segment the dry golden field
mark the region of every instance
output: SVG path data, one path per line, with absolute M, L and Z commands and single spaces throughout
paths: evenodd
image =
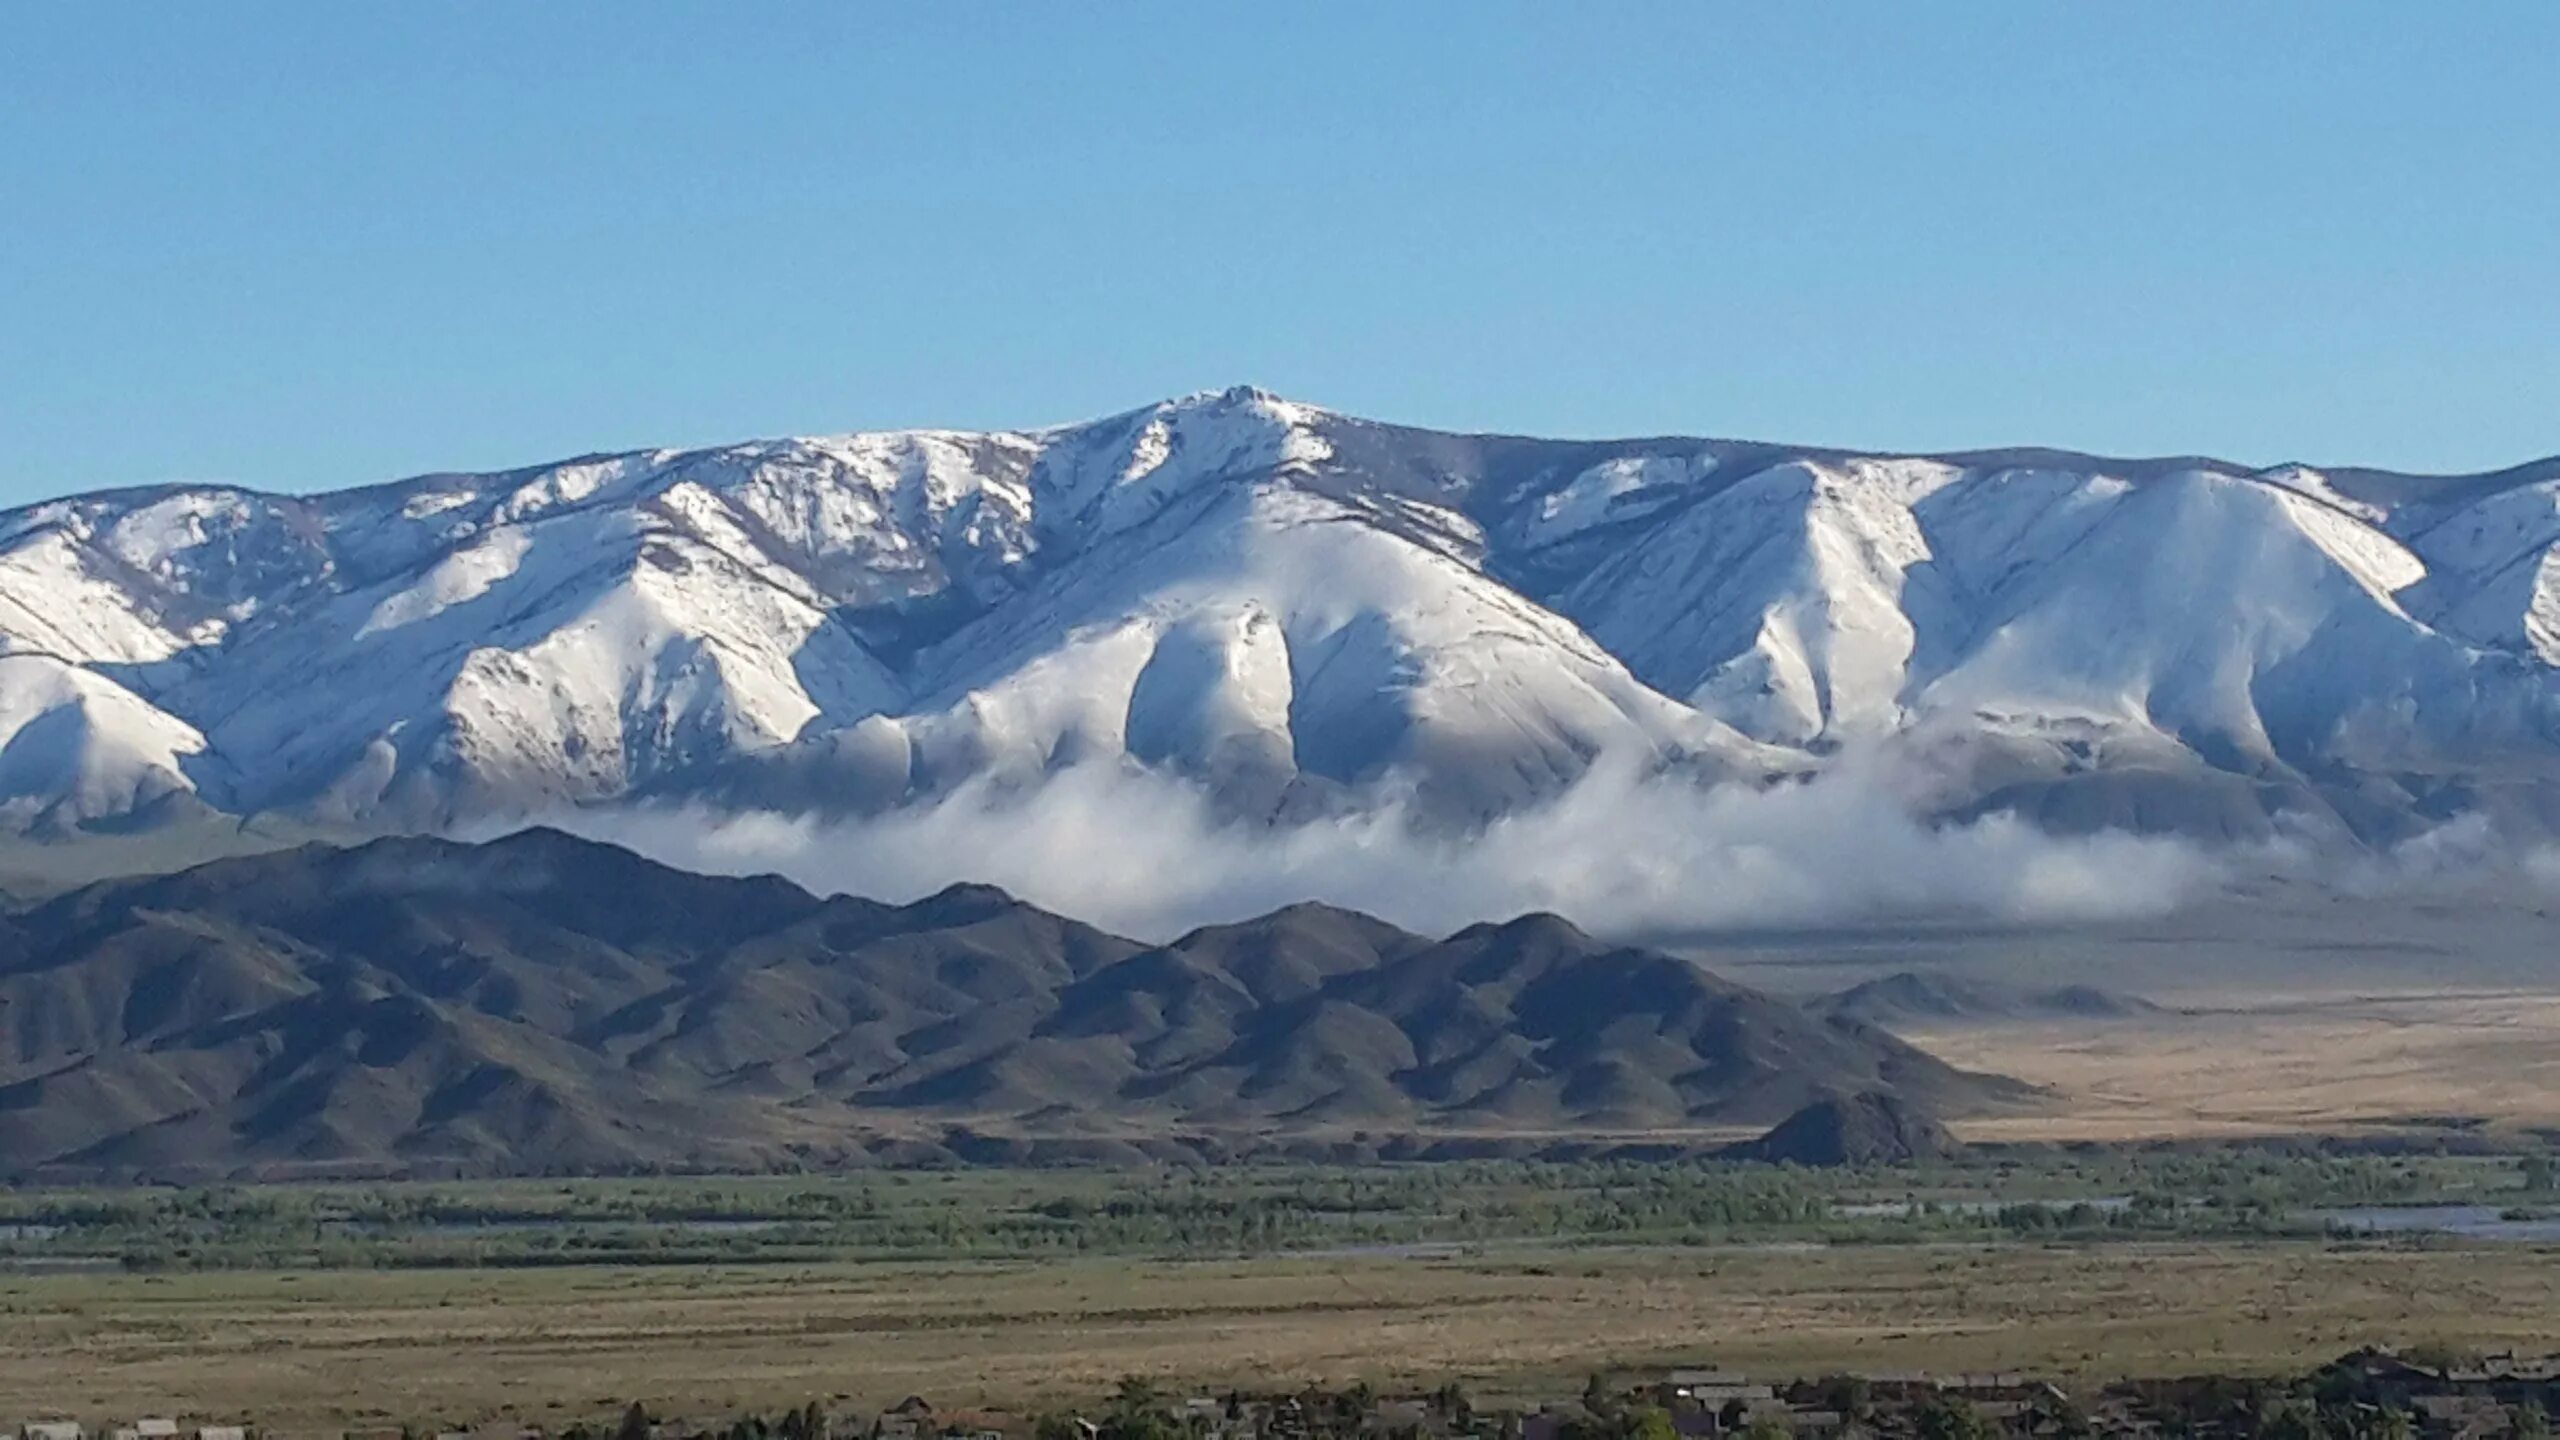
M 2398 1121 L 2456 1116 L 2526 1125 L 2560 1125 L 2560 995 L 2519 991 L 2338 996 L 2274 1000 L 2140 1020 L 2059 1020 L 1905 1032 L 1916 1044 L 1960 1066 L 2009 1074 L 2050 1087 L 2061 1099 L 2049 1112 L 1961 1125 L 1966 1139 L 2112 1139 L 2342 1131 Z
M 600 1413 L 634 1396 L 672 1414 L 706 1415 L 832 1396 L 878 1405 L 917 1391 L 938 1401 L 1020 1405 L 1090 1396 L 1126 1372 L 1206 1386 L 1364 1377 L 1382 1385 L 1460 1377 L 1482 1396 L 1573 1389 L 1589 1368 L 1708 1361 L 1789 1374 L 1848 1368 L 2022 1368 L 2082 1375 L 2294 1368 L 2376 1338 L 2545 1346 L 2560 1335 L 2560 1253 L 2520 1249 L 2356 1251 L 2305 1245 L 1974 1247 L 1606 1251 L 1462 1258 L 1374 1257 L 1228 1262 L 701 1269 L 286 1273 L 16 1278 L 0 1285 L 0 1413 L 246 1415 L 285 1433 L 334 1434 L 347 1425 L 462 1422 L 506 1413 L 551 1424 Z

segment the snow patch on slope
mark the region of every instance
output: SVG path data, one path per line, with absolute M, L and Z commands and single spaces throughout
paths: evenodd
M 1703 452 L 1686 457 L 1648 454 L 1610 458 L 1579 473 L 1561 487 L 1538 498 L 1521 533 L 1522 545 L 1534 549 L 1558 543 L 1601 525 L 1638 518 L 1680 498 L 1691 487 L 1715 473 L 1719 463 L 1713 455 Z
M 2383 525 L 2390 514 L 2385 507 L 2349 495 L 2338 489 L 2326 474 L 2303 465 L 2286 465 L 2259 472 L 2252 478 L 2313 500 L 2330 509 L 2373 526 Z
M 44 653 L 81 663 L 142 663 L 164 660 L 184 650 L 217 642 L 226 629 L 219 619 L 207 618 L 191 624 L 165 619 L 136 594 L 99 552 L 84 544 L 69 525 L 36 530 L 0 554 L 0 649 Z
M 2415 529 L 2408 541 L 2431 573 L 2425 598 L 2437 624 L 2479 645 L 2530 654 L 2545 664 L 2560 665 L 2560 484 L 2543 482 L 2495 494 Z
M 1796 462 L 1752 474 L 1677 515 L 1605 560 L 1563 598 L 1562 605 L 1651 684 L 1768 741 L 1791 743 L 1874 733 L 1893 726 L 1917 634 L 1902 602 L 1908 573 L 1933 555 L 1911 509 L 1958 474 L 1952 466 L 1919 461 Z
M 1168 402 L 1073 433 L 1043 452 L 1032 481 L 1059 524 L 1071 526 L 1085 538 L 1110 535 L 1143 524 L 1198 488 L 1234 478 L 1311 467 L 1329 459 L 1333 449 L 1317 428 L 1323 413 L 1248 387 Z
M 478 598 L 515 573 L 531 544 L 529 534 L 523 527 L 509 526 L 480 534 L 474 542 L 443 557 L 413 584 L 386 597 L 373 609 L 355 635 L 357 640 L 432 618 L 462 603 Z
M 195 789 L 185 770 L 186 761 L 207 749 L 203 735 L 105 678 L 47 655 L 0 655 L 0 818 L 18 829 L 37 823 L 64 826 L 131 813 L 171 794 Z

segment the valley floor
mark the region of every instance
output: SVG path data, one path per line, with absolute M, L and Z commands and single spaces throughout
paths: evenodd
M 1757 1373 L 2015 1369 L 2077 1377 L 2299 1369 L 2373 1340 L 2535 1348 L 2560 1329 L 2560 1251 L 2528 1250 L 2168 1244 L 1669 1249 L 1174 1262 L 1114 1260 L 928 1265 L 16 1277 L 0 1283 L 0 1413 L 243 1415 L 281 1434 L 336 1434 L 349 1425 L 455 1425 L 504 1413 L 538 1425 L 596 1418 L 633 1397 L 681 1417 L 839 1397 L 885 1406 L 909 1392 L 956 1404 L 1030 1405 L 1100 1393 L 1126 1373 L 1209 1387 L 1363 1378 L 1383 1386 L 1460 1379 L 1479 1396 L 1574 1390 L 1592 1368 L 1717 1363 Z
M 2053 1089 L 2063 1098 L 2045 1113 L 1979 1120 L 1955 1126 L 1964 1139 L 1984 1141 L 2222 1137 L 2255 1134 L 2336 1133 L 2481 1122 L 2533 1126 L 2560 1125 L 2560 993 L 2476 991 L 2441 994 L 2357 994 L 2269 999 L 2142 1019 L 2029 1021 L 1949 1029 L 1913 1027 L 1901 1034 L 1960 1067 L 2012 1075 Z
M 1915 1015 L 1883 1022 L 1898 1035 L 1963 1068 L 2006 1074 L 2050 1088 L 2058 1099 L 2040 1112 L 1958 1124 L 1969 1140 L 2187 1139 L 2276 1134 L 2365 1135 L 2397 1128 L 2560 1127 L 2560 971 L 2550 943 L 2560 933 L 2547 895 L 2536 888 L 2476 886 L 2438 895 L 2348 894 L 2297 883 L 2271 883 L 2159 917 L 2071 927 L 1873 926 L 1828 932 L 1666 937 L 1713 969 L 1772 992 L 1809 997 L 1902 971 L 1995 989 L 2086 984 L 2157 1004 L 2154 1014 L 1975 1018 Z

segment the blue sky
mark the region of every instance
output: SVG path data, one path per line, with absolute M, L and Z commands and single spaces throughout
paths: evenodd
M 1101 5 L 19 5 L 0 18 L 0 503 L 95 486 L 193 478 L 303 489 L 626 446 L 892 426 L 1055 423 L 1243 380 L 1348 411 L 1438 426 L 1564 434 L 1705 433 L 1912 450 L 2016 442 L 2461 470 L 2560 451 L 2560 111 L 2548 84 L 2560 13 L 2554 3 L 1442 4 Z

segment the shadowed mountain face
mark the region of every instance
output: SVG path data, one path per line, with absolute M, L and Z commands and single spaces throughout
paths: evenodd
M 1824 1098 L 1787 1117 L 1761 1137 L 1728 1148 L 1723 1153 L 1729 1158 L 1813 1166 L 1888 1165 L 1947 1158 L 1962 1148 L 1927 1111 L 1891 1094 L 1863 1092 Z
M 1618 1134 L 1766 1124 L 1828 1094 L 1875 1091 L 1959 1112 L 2027 1099 L 2024 1086 L 1959 1072 L 1863 1023 L 1817 1017 L 1659 953 L 1608 946 L 1547 915 L 1476 927 L 1435 942 L 1357 914 L 1304 905 L 1149 948 L 971 886 L 904 906 L 813 896 L 781 880 L 700 877 L 539 829 L 484 845 L 411 838 L 221 861 L 176 875 L 96 884 L 0 921 L 0 1153 L 11 1171 L 134 1173 L 397 1169 L 543 1172 L 852 1161 L 963 1126 L 972 1136 L 1117 1144 L 1186 1136 Z

